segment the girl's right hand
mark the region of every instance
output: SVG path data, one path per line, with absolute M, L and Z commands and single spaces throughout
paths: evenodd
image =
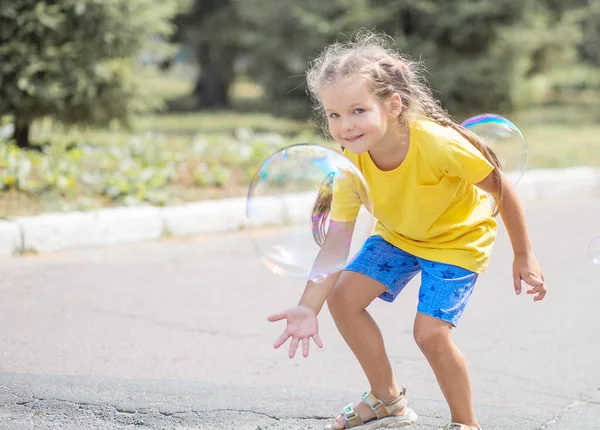
M 289 357 L 293 358 L 301 340 L 302 342 L 303 357 L 307 357 L 309 352 L 309 341 L 311 336 L 318 347 L 322 348 L 323 344 L 318 333 L 318 322 L 316 313 L 312 309 L 302 306 L 297 306 L 276 314 L 270 315 L 267 319 L 271 322 L 275 322 L 283 319 L 287 320 L 286 328 L 276 341 L 273 347 L 277 349 L 291 337 L 292 339 L 289 350 Z

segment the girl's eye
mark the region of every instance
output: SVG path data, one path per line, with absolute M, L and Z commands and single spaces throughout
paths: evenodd
M 360 108 L 356 108 L 354 111 L 355 114 L 359 114 L 365 111 L 363 110 L 365 109 Z
M 336 118 L 340 116 L 336 113 L 332 113 L 328 116 L 331 118 Z

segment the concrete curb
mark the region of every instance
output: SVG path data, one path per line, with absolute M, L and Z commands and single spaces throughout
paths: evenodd
M 562 170 L 544 169 L 540 169 L 526 173 L 516 187 L 521 199 L 528 200 L 562 199 L 561 198 L 578 196 L 583 198 L 588 197 L 600 197 L 600 169 L 585 167 L 575 167 Z
M 181 237 L 211 233 L 231 232 L 245 228 L 246 199 L 242 198 L 224 199 L 163 208 L 147 207 L 104 209 L 88 212 L 50 213 L 37 216 L 17 218 L 0 222 L 0 256 L 12 256 L 27 252 L 45 253 L 80 248 L 105 246 L 154 240 L 167 236 Z M 589 198 L 600 197 L 600 169 L 585 167 L 577 167 L 561 170 L 542 170 L 528 171 L 516 187 L 523 201 L 530 200 L 561 199 L 568 197 Z M 263 199 L 257 212 L 265 217 L 257 220 L 259 224 L 274 225 L 295 222 L 290 216 L 296 212 L 291 209 L 296 204 L 306 204 L 304 194 L 295 199 Z
M 162 235 L 164 226 L 160 208 L 148 207 L 126 208 L 104 209 L 91 212 L 52 213 L 31 217 L 22 217 L 15 219 L 14 223 L 19 227 L 22 234 L 21 251 L 52 252 L 68 249 L 95 246 L 104 246 L 122 243 L 130 243 L 156 239 Z
M 7 255 L 12 255 L 18 252 L 22 247 L 22 229 L 17 223 L 8 221 L 0 221 L 0 255 L 6 256 Z

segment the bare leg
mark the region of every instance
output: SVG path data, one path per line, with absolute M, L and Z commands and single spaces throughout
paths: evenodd
M 449 323 L 418 312 L 414 324 L 414 336 L 417 344 L 427 359 L 435 374 L 443 394 L 449 406 L 453 422 L 465 424 L 479 428 L 473 409 L 470 379 L 465 358 L 453 341 L 451 335 L 452 327 Z
M 362 274 L 354 272 L 343 272 L 334 289 L 328 299 L 328 305 L 337 327 L 361 365 L 370 383 L 370 389 L 375 397 L 385 402 L 389 402 L 399 397 L 400 389 L 395 379 L 380 330 L 366 308 L 374 299 L 387 289 L 384 285 Z M 355 408 L 356 413 L 365 419 L 375 416 L 369 407 L 361 403 L 356 403 Z M 337 425 L 333 428 L 344 428 L 343 422 Z M 405 410 L 400 410 L 397 415 L 402 415 Z

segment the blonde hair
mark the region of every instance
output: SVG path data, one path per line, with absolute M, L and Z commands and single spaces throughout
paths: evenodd
M 319 92 L 323 87 L 350 76 L 360 76 L 368 79 L 374 94 L 383 103 L 396 92 L 400 95 L 404 107 L 399 118 L 400 123 L 405 124 L 413 118 L 426 116 L 442 126 L 452 128 L 477 148 L 494 167 L 493 175 L 498 188 L 498 194 L 493 196 L 495 201 L 493 216 L 497 215 L 501 209 L 503 190 L 501 175 L 502 167 L 496 155 L 478 136 L 455 121 L 433 96 L 430 88 L 423 77 L 424 71 L 420 63 L 412 61 L 391 47 L 390 37 L 366 31 L 357 34 L 353 41 L 337 42 L 326 46 L 317 58 L 310 63 L 307 72 L 307 90 L 313 102 L 313 109 L 322 129 L 327 133 L 327 122 Z M 324 225 L 315 224 L 326 222 L 332 199 L 331 189 L 325 189 L 332 184 L 332 178 L 328 177 L 323 183 L 313 210 L 311 219 L 314 238 L 320 246 L 324 240 Z

